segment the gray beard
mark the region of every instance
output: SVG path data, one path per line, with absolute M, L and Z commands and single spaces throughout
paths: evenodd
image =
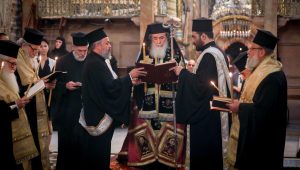
M 164 58 L 165 57 L 168 46 L 168 42 L 166 41 L 164 45 L 162 46 L 164 47 L 156 47 L 152 42 L 150 52 L 150 56 L 159 58 L 160 59 Z
M 2 74 L 1 75 L 1 76 L 3 80 L 8 86 L 8 88 L 12 90 L 14 92 L 18 94 L 19 92 L 19 88 L 16 78 L 15 74 L 13 73 L 8 72 L 3 70 Z
M 73 50 L 74 59 L 77 61 L 81 61 L 80 62 L 85 60 L 86 59 L 86 55 L 84 58 L 79 58 L 77 54 L 76 56 L 76 54 Z
M 253 70 L 259 65 L 260 61 L 259 59 L 255 58 L 249 58 L 248 56 L 246 64 L 246 68 L 252 71 Z

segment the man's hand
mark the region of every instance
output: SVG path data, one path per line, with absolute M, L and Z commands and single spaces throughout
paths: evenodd
M 134 85 L 138 85 L 142 83 L 142 81 L 141 80 L 137 78 L 133 78 L 132 81 L 133 86 Z
M 179 76 L 179 75 L 183 68 L 182 66 L 176 66 L 171 68 L 170 67 L 169 71 L 174 71 L 177 76 Z
M 56 85 L 56 80 L 52 81 L 53 82 L 48 82 L 48 80 L 43 81 L 45 82 L 46 89 L 54 89 Z
M 16 100 L 16 103 L 19 109 L 24 108 L 27 103 L 29 103 L 30 100 L 28 100 L 30 99 L 24 96 L 23 98 Z
M 230 109 L 232 113 L 238 113 L 239 109 L 240 102 L 237 100 L 232 100 L 234 101 L 230 104 L 226 104 L 226 105 L 229 109 L 229 111 Z
M 69 90 L 76 90 L 80 85 L 81 87 L 81 83 L 79 82 L 68 81 L 70 82 L 66 83 L 66 88 Z
M 143 71 L 145 69 L 141 67 L 142 68 L 136 68 L 130 71 L 129 74 L 133 80 L 134 79 L 137 78 L 141 76 L 146 76 L 147 72 Z

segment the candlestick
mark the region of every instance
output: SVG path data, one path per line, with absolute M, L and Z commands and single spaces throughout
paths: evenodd
M 229 75 L 231 82 L 230 86 L 231 94 L 231 98 L 233 101 L 233 92 L 234 94 L 233 87 L 233 75 L 230 71 L 229 73 Z
M 48 106 L 49 108 L 51 104 L 52 94 L 53 89 L 50 89 L 50 91 L 48 101 Z M 58 57 L 55 57 L 55 64 L 53 69 L 53 73 L 54 73 L 56 69 L 56 65 Z
M 39 66 L 40 68 L 41 62 L 41 56 L 39 56 L 39 59 L 37 68 L 35 70 L 36 75 L 38 76 Z
M 4 62 L 2 60 L 1 64 L 0 73 L 1 76 L 2 72 L 4 66 Z
M 211 82 L 210 80 L 210 82 L 212 85 L 219 93 L 222 97 L 226 97 L 222 91 L 220 90 L 219 89 L 212 80 Z
M 143 43 L 143 59 L 145 63 L 146 57 L 146 52 L 145 47 L 145 43 Z

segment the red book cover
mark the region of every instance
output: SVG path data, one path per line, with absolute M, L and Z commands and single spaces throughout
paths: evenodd
M 174 62 L 166 62 L 168 63 L 156 64 L 158 65 L 143 63 L 136 63 L 136 68 L 144 67 L 144 69 L 147 73 L 148 74 L 144 77 L 140 77 L 140 79 L 144 82 L 151 83 L 155 83 L 159 84 L 176 82 L 178 80 L 178 76 L 173 72 L 175 71 L 169 71 L 169 69 L 176 66 L 176 63 Z

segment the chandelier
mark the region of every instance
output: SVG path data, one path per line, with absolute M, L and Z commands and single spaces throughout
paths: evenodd
M 211 17 L 216 20 L 216 23 L 220 23 L 220 31 L 219 33 L 220 37 L 225 38 L 246 38 L 250 36 L 251 34 L 251 27 L 250 29 L 251 22 L 250 18 L 251 14 L 251 2 L 248 0 L 219 0 L 221 1 L 217 1 L 215 5 L 214 4 L 213 12 Z

